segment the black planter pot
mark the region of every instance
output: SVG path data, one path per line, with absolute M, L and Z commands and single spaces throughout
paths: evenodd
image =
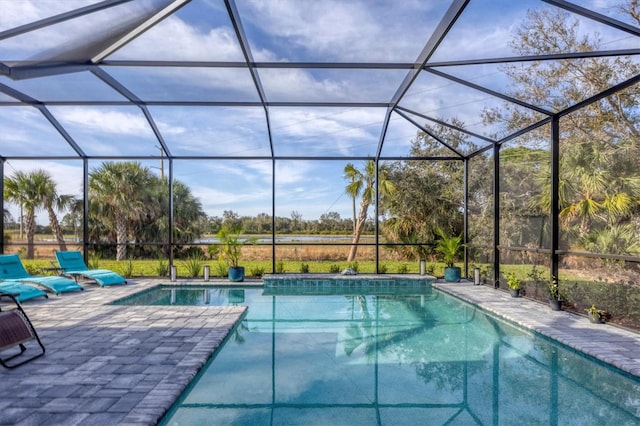
M 511 297 L 512 297 L 516 298 L 520 296 L 520 289 L 510 289 L 510 291 Z
M 554 299 L 550 299 L 549 302 L 551 309 L 555 311 L 559 311 L 562 310 L 562 301 L 560 300 Z

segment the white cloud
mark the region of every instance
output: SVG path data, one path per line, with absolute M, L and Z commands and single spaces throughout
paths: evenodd
M 414 61 L 428 39 L 430 31 L 436 24 L 444 12 L 448 2 L 428 2 L 404 1 L 391 4 L 366 1 L 319 1 L 307 2 L 291 0 L 285 1 L 253 1 L 239 5 L 242 18 L 277 39 L 269 41 L 281 43 L 283 56 L 292 57 L 296 60 L 301 60 L 300 56 L 333 60 L 362 60 L 366 58 L 375 61 Z M 253 45 L 262 45 L 262 41 L 255 39 Z M 294 53 L 296 49 L 302 52 Z
M 0 3 L 0 32 L 12 28 L 68 11 L 85 6 L 90 3 L 94 3 L 98 0 L 67 0 L 63 1 L 57 0 L 2 0 Z
M 200 31 L 196 28 L 186 23 L 176 16 L 172 15 L 158 24 L 114 54 L 108 59 L 145 59 L 168 60 L 191 60 L 244 61 L 243 56 L 234 33 L 230 27 L 211 28 L 206 32 Z
M 140 135 L 140 133 L 148 134 L 151 130 L 146 120 L 141 112 L 135 113 L 117 111 L 112 109 L 71 107 L 56 109 L 58 118 L 73 125 L 81 126 L 89 132 L 96 131 L 107 133 L 123 135 Z

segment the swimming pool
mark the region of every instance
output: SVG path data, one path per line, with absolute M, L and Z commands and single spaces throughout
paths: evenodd
M 260 288 L 162 288 L 143 294 L 147 301 L 163 299 L 162 303 L 241 304 L 249 307 L 248 313 L 162 421 L 165 425 L 202 424 L 304 424 L 308 425 L 413 424 L 557 424 L 568 425 L 607 424 L 636 425 L 640 423 L 640 381 L 572 350 L 486 314 L 479 309 L 435 289 L 414 290 L 414 294 L 335 294 L 326 296 L 288 295 Z

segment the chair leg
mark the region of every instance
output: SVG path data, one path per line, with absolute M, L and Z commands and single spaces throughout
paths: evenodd
M 15 297 L 16 296 L 5 294 L 0 294 L 0 298 L 5 297 L 11 298 L 17 307 L 11 311 L 17 311 L 16 315 L 8 314 L 7 321 L 18 329 L 24 326 L 20 331 L 27 334 L 17 338 L 23 341 L 18 340 L 14 344 L 19 347 L 19 352 L 4 358 L 0 358 L 0 365 L 6 368 L 15 368 L 44 355 L 45 353 L 45 348 L 30 320 Z M 39 352 L 27 358 L 23 359 L 15 363 L 10 363 L 9 361 L 16 359 L 25 353 L 29 349 L 23 344 L 27 341 L 35 341 L 40 348 Z M 11 346 L 5 348 L 10 351 Z M 20 317 L 19 321 L 16 316 Z M 11 340 L 8 345 L 11 345 Z M 0 307 L 0 312 L 2 311 Z

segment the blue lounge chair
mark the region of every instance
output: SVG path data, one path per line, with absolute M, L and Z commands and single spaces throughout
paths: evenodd
M 120 275 L 110 270 L 104 269 L 89 269 L 86 264 L 80 251 L 56 251 L 55 254 L 59 265 L 62 270 L 64 275 L 73 277 L 74 279 L 83 278 L 87 278 L 95 281 L 101 286 L 107 286 L 127 283 L 126 279 Z
M 49 290 L 57 295 L 64 292 L 79 290 L 84 290 L 84 288 L 74 281 L 66 277 L 58 276 L 38 276 L 29 274 L 24 267 L 21 260 L 17 254 L 0 255 L 0 279 L 4 280 L 15 281 L 34 284 Z
M 0 283 L 0 293 L 4 293 L 14 295 L 17 301 L 20 302 L 40 297 L 48 298 L 47 294 L 43 291 L 38 288 L 18 282 L 14 281 L 4 281 Z

